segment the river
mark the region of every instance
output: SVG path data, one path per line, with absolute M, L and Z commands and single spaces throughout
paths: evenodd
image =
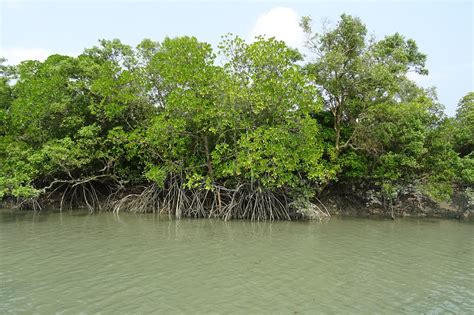
M 355 218 L 333 218 L 324 222 L 262 222 L 207 220 L 172 220 L 151 215 L 114 214 L 106 213 L 91 215 L 78 212 L 56 213 L 15 212 L 10 210 L 0 210 L 0 314 L 52 314 L 100 313 L 104 314 L 141 313 L 181 314 L 196 313 L 282 313 L 286 314 L 323 313 L 471 313 L 474 307 L 474 223 L 451 220 L 431 219 L 412 219 L 382 220 Z

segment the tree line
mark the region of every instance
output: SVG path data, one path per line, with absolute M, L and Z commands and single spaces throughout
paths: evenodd
M 189 36 L 166 38 L 160 42 L 145 39 L 134 48 L 117 40 L 100 40 L 99 45 L 86 49 L 78 57 L 51 55 L 44 62 L 26 61 L 14 66 L 0 65 L 0 199 L 25 207 L 40 208 L 50 204 L 61 207 L 169 213 L 176 216 L 266 219 L 290 219 L 293 215 L 319 217 L 327 215 L 327 210 L 319 197 L 330 194 L 351 194 L 364 201 L 392 205 L 403 196 L 414 195 L 435 200 L 450 200 L 454 194 L 462 195 L 468 204 L 474 204 L 474 92 L 467 94 L 459 102 L 455 118 L 446 116 L 434 90 L 421 88 L 406 76 L 411 72 L 426 76 L 426 55 L 420 52 L 415 42 L 397 33 L 378 40 L 368 36 L 366 27 L 359 18 L 344 14 L 334 26 L 320 33 L 313 32 L 310 17 L 303 17 L 300 24 L 307 36 L 307 47 L 311 54 L 305 58 L 300 52 L 273 38 L 258 37 L 251 44 L 232 34 L 224 36 L 216 52 L 209 44 Z

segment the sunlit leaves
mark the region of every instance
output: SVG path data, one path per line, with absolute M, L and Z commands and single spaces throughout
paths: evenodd
M 419 52 L 415 42 L 397 33 L 377 41 L 367 36 L 367 29 L 360 19 L 343 14 L 335 27 L 318 34 L 312 32 L 309 18 L 303 18 L 301 23 L 308 36 L 308 46 L 316 53 L 307 65 L 301 53 L 275 38 L 258 37 L 251 44 L 234 35 L 225 36 L 215 53 L 211 45 L 189 36 L 167 38 L 160 42 L 145 39 L 135 48 L 116 40 L 103 40 L 77 57 L 53 55 L 43 62 L 29 61 L 8 69 L 0 64 L 0 197 L 35 197 L 51 182 L 77 181 L 96 176 L 110 179 L 101 183 L 131 189 L 148 185 L 164 188 L 172 181 L 181 188 L 214 191 L 244 186 L 256 189 L 282 191 L 296 199 L 307 199 L 338 184 L 379 190 L 389 198 L 395 198 L 403 185 L 414 185 L 432 198 L 447 199 L 453 190 L 453 185 L 468 186 L 473 182 L 472 170 L 472 92 L 460 102 L 456 118 L 445 118 L 433 91 L 420 88 L 406 76 L 409 71 L 426 74 L 426 56 Z

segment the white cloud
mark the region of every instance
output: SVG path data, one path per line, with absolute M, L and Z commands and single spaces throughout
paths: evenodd
M 285 41 L 290 47 L 299 48 L 303 47 L 304 39 L 304 34 L 299 25 L 299 17 L 296 11 L 290 8 L 282 7 L 275 7 L 259 17 L 248 37 L 248 41 L 253 41 L 256 36 L 261 35 L 267 37 L 274 37 L 279 40 Z
M 36 60 L 43 61 L 53 53 L 49 50 L 40 48 L 22 48 L 16 47 L 18 48 L 12 48 L 0 49 L 0 57 L 3 57 L 7 59 L 7 64 L 14 65 L 26 60 Z

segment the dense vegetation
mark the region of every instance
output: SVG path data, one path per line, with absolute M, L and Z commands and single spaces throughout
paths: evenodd
M 278 40 L 258 38 L 252 44 L 232 35 L 225 36 L 216 55 L 210 45 L 191 37 L 166 38 L 161 43 L 145 39 L 135 49 L 117 40 L 101 40 L 100 45 L 86 50 L 77 57 L 53 55 L 43 62 L 26 61 L 14 66 L 0 66 L 0 199 L 15 202 L 24 207 L 40 207 L 50 204 L 62 207 L 163 212 L 179 216 L 266 219 L 286 219 L 293 213 L 310 216 L 323 215 L 327 210 L 317 197 L 336 193 L 351 194 L 367 202 L 392 205 L 403 196 L 409 195 L 438 200 L 449 200 L 455 192 L 463 195 L 468 202 L 474 202 L 474 93 L 469 93 L 459 103 L 456 118 L 445 117 L 433 90 L 422 89 L 406 76 L 410 72 L 426 75 L 426 56 L 419 51 L 415 42 L 396 33 L 377 41 L 369 37 L 365 25 L 357 18 L 343 14 L 337 25 L 321 34 L 312 32 L 310 17 L 302 18 L 301 25 L 307 36 L 307 45 L 313 54 L 304 59 L 301 53 Z

